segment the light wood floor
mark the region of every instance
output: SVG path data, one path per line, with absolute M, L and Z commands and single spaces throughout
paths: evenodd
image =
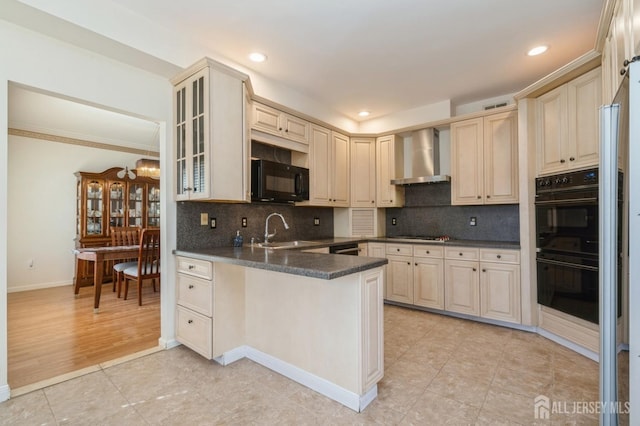
M 111 283 L 103 286 L 99 314 L 93 314 L 93 287 L 81 288 L 79 296 L 75 298 L 72 286 L 66 286 L 8 294 L 8 383 L 13 389 L 88 367 L 157 346 L 160 335 L 160 292 L 154 293 L 150 282 L 143 285 L 143 305 L 139 308 L 135 284 L 130 287 L 128 300 L 118 299 L 111 290 Z

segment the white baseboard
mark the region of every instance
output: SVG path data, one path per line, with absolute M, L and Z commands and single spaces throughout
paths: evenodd
M 214 358 L 215 361 L 224 366 L 228 365 L 241 359 L 247 357 L 249 347 L 244 345 L 231 350 L 224 353 L 221 356 Z
M 73 286 L 73 282 L 65 281 L 56 281 L 58 282 L 40 283 L 32 284 L 16 286 L 8 287 L 6 292 L 8 293 L 27 291 L 42 289 L 49 288 L 67 286 Z
M 10 397 L 10 389 L 8 384 L 6 385 L 4 385 L 0 386 L 0 402 L 2 402 L 8 400 Z
M 357 412 L 362 411 L 377 395 L 377 384 L 362 395 L 349 391 L 327 380 L 312 374 L 295 366 L 248 346 L 245 347 L 246 353 L 246 357 L 315 391 Z
M 177 346 L 181 345 L 181 343 L 174 339 L 169 339 L 169 340 L 161 338 L 159 338 L 158 341 L 159 346 L 165 349 L 170 349 Z

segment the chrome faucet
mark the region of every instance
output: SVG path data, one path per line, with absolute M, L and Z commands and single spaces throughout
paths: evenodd
M 285 229 L 289 229 L 289 226 L 282 215 L 282 214 L 277 213 L 273 213 L 269 215 L 268 215 L 265 222 L 265 227 L 264 244 L 268 244 L 270 238 L 276 235 L 276 231 L 274 227 L 274 232 L 270 235 L 268 226 L 269 220 L 272 216 L 276 216 L 280 217 L 284 225 Z

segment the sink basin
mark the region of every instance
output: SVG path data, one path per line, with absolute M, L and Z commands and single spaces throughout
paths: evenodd
M 293 240 L 295 241 L 276 242 L 262 243 L 258 243 L 255 245 L 261 248 L 278 249 L 282 249 L 295 248 L 304 245 L 313 244 L 313 241 L 297 240 Z

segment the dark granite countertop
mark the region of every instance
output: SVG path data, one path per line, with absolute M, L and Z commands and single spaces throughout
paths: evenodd
M 321 254 L 317 253 L 305 253 L 299 250 L 287 250 L 281 249 L 277 250 L 254 247 L 221 247 L 217 248 L 192 250 L 175 250 L 174 254 L 208 261 L 229 263 L 249 267 L 304 276 L 329 280 L 382 266 L 387 263 L 387 259 L 355 256 Z
M 391 243 L 418 244 L 453 246 L 458 246 L 503 249 L 513 249 L 515 250 L 520 249 L 520 242 L 504 241 L 472 240 L 452 239 L 445 242 L 405 238 L 381 237 L 373 237 L 368 239 L 368 241 L 375 242 Z

